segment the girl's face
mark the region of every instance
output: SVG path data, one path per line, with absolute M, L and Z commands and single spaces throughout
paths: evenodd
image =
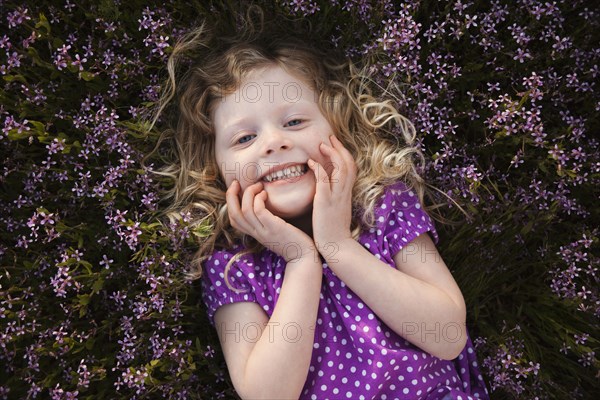
M 212 116 L 216 135 L 215 146 L 216 160 L 223 178 L 228 187 L 234 179 L 238 180 L 243 191 L 252 184 L 261 181 L 268 196 L 266 208 L 277 216 L 286 219 L 308 216 L 311 211 L 316 188 L 314 172 L 307 167 L 307 160 L 311 158 L 327 168 L 327 161 L 318 149 L 321 142 L 331 145 L 328 137 L 335 132 L 318 108 L 317 95 L 304 81 L 289 74 L 279 66 L 270 66 L 251 72 L 235 92 L 218 101 Z

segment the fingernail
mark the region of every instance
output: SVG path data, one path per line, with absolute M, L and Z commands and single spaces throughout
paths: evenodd
M 308 159 L 307 163 L 310 168 L 314 168 L 315 163 L 312 159 Z

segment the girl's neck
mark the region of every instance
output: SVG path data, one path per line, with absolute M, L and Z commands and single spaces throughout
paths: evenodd
M 312 238 L 312 210 L 305 215 L 300 216 L 293 218 L 287 219 L 286 221 L 301 230 Z

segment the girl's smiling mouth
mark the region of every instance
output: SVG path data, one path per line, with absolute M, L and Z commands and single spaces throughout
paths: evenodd
M 270 169 L 270 172 L 264 175 L 260 180 L 266 183 L 270 183 L 279 181 L 283 180 L 288 181 L 294 181 L 298 178 L 304 175 L 308 170 L 307 164 L 295 164 L 291 165 L 287 164 L 289 165 L 284 165 Z

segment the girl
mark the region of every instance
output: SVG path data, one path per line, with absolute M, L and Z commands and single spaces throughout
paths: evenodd
M 274 28 L 257 30 L 247 24 L 238 36 L 224 39 L 201 28 L 189 35 L 175 47 L 169 63 L 169 85 L 160 110 L 164 115 L 166 104 L 177 98 L 176 128 L 170 133 L 176 147 L 177 161 L 162 172 L 176 179 L 169 211 L 173 217 L 190 211 L 195 224 L 210 224 L 213 233 L 201 240 L 197 260 L 203 267 L 191 272 L 194 277 L 202 276 L 203 296 L 210 319 L 217 330 L 232 381 L 241 398 L 290 399 L 294 398 L 443 399 L 488 398 L 465 326 L 465 306 L 462 294 L 434 246 L 437 236 L 432 222 L 421 205 L 425 186 L 415 167 L 414 127 L 387 101 L 378 101 L 352 64 L 336 62 L 330 53 L 322 52 Z

